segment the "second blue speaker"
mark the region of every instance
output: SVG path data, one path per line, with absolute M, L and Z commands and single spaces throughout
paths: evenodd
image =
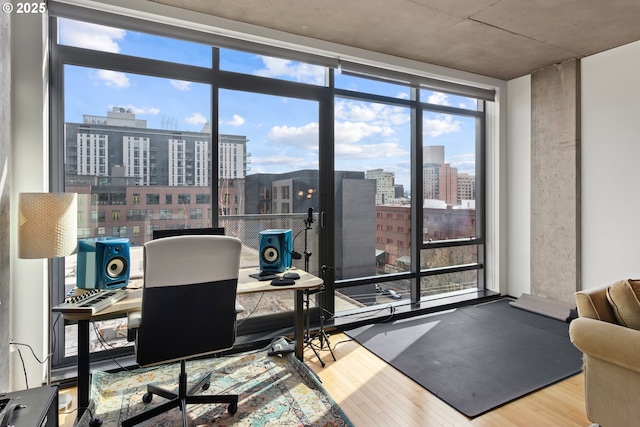
M 130 274 L 130 255 L 129 240 L 125 238 L 105 237 L 103 238 L 94 238 L 82 239 L 78 241 L 77 264 L 77 287 L 83 289 L 113 289 L 127 286 Z
M 276 273 L 283 272 L 291 266 L 292 240 L 292 231 L 289 229 L 270 229 L 259 232 L 260 269 L 264 272 L 271 272 Z

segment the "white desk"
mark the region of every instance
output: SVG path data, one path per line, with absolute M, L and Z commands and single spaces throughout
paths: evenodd
M 77 320 L 78 348 L 78 419 L 83 415 L 84 409 L 89 406 L 90 376 L 89 322 L 116 317 L 140 310 L 142 302 L 142 289 L 128 290 L 128 296 L 105 309 L 91 316 L 66 313 L 60 310 L 66 320 Z M 303 360 L 304 309 L 303 304 L 304 291 L 319 288 L 324 284 L 321 279 L 302 270 L 295 269 L 290 271 L 298 273 L 300 277 L 293 286 L 272 286 L 269 281 L 260 281 L 248 275 L 260 272 L 255 268 L 240 270 L 238 280 L 237 294 L 242 294 L 291 290 L 295 291 L 294 310 L 294 325 L 295 355 L 299 360 Z

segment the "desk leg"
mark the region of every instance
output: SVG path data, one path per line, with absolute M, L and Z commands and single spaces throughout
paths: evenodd
M 78 355 L 78 372 L 77 376 L 78 382 L 77 386 L 78 392 L 78 420 L 89 406 L 90 370 L 89 337 L 89 320 L 79 320 L 77 325 Z
M 294 313 L 294 328 L 295 350 L 295 355 L 298 360 L 303 361 L 304 327 L 304 309 L 303 302 L 304 290 L 295 290 Z

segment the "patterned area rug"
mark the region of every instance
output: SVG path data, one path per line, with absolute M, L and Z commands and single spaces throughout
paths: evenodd
M 188 404 L 188 414 L 192 426 L 338 426 L 353 427 L 352 423 L 326 391 L 313 372 L 291 354 L 281 357 L 267 355 L 267 348 L 255 352 L 188 362 L 186 366 L 190 385 L 207 372 L 212 372 L 211 384 L 209 389 L 200 393 L 221 394 L 239 394 L 238 412 L 234 415 L 229 415 L 224 404 Z M 155 396 L 150 404 L 141 403 L 148 383 L 154 383 L 171 390 L 176 390 L 179 371 L 179 363 L 157 367 L 114 373 L 97 372 L 92 375 L 92 399 L 95 404 L 95 415 L 103 420 L 103 426 L 119 426 L 123 420 L 166 401 L 163 397 Z M 181 413 L 179 409 L 174 409 L 139 425 L 144 426 L 172 426 L 181 425 Z M 87 411 L 78 426 L 87 426 L 89 419 Z

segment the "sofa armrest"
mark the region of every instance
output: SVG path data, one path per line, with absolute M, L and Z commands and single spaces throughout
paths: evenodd
M 637 330 L 606 322 L 589 318 L 578 317 L 570 323 L 569 332 L 572 343 L 586 355 L 597 358 L 630 370 L 640 373 L 640 330 Z

